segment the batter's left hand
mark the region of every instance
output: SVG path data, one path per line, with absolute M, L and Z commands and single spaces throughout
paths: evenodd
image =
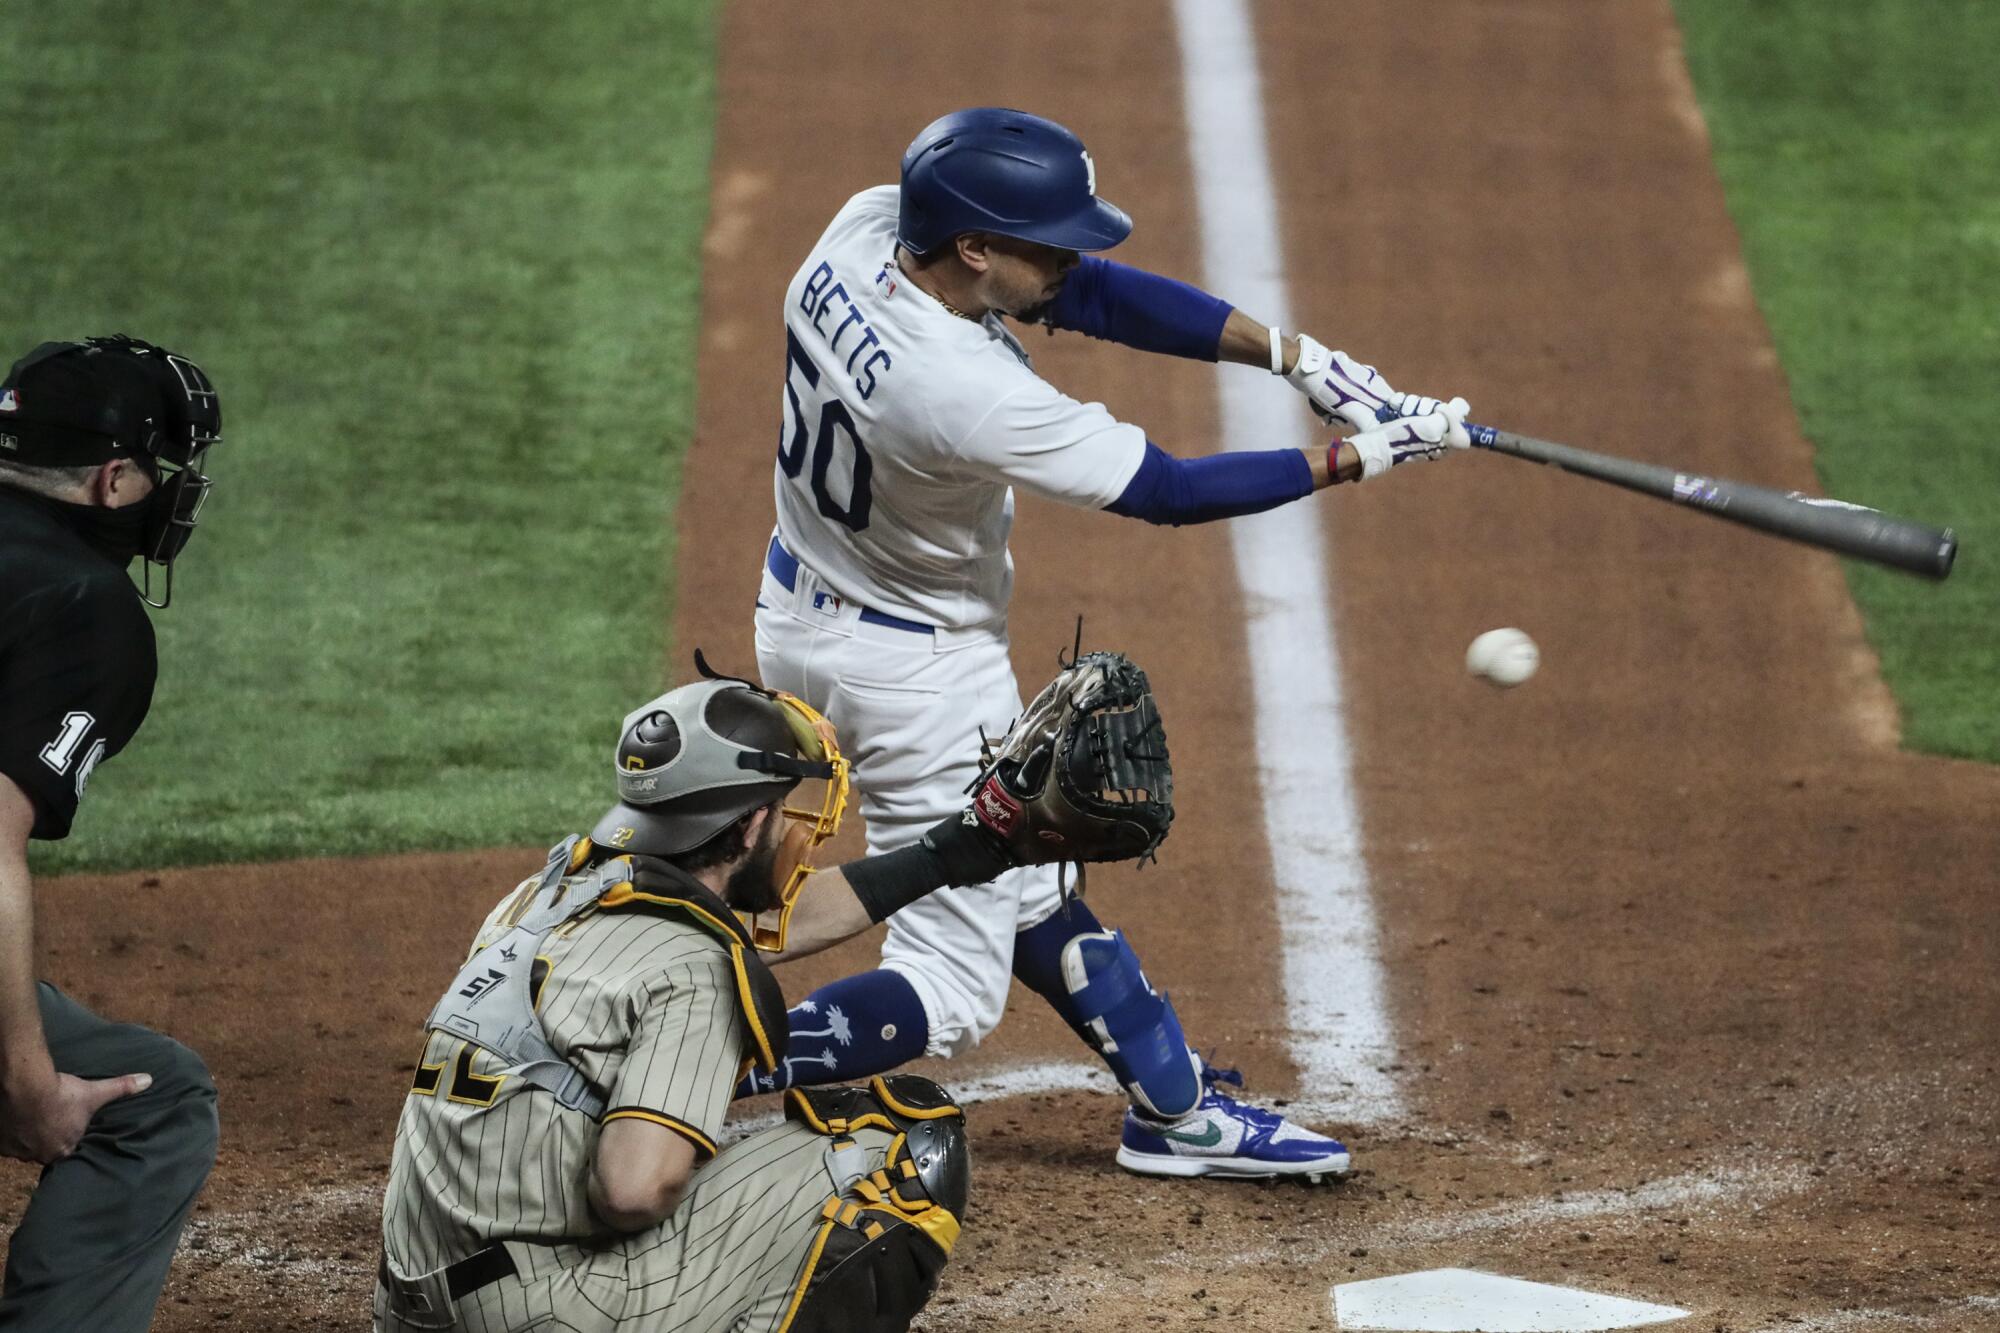
M 1452 441 L 1453 447 L 1469 447 L 1469 436 L 1461 444 L 1462 423 L 1469 408 L 1463 399 L 1444 400 L 1396 391 L 1374 367 L 1357 361 L 1344 352 L 1328 349 L 1307 335 L 1299 334 L 1297 361 L 1286 379 L 1307 396 L 1316 414 L 1329 424 L 1344 423 L 1356 432 L 1368 431 L 1388 421 L 1425 416 L 1457 407 L 1457 433 Z

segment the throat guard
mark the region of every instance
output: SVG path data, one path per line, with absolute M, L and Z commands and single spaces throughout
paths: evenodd
M 592 848 L 589 840 L 574 836 L 553 849 L 541 875 L 522 884 L 501 922 L 505 931 L 470 956 L 424 1023 L 427 1030 L 446 1033 L 483 1049 L 511 1067 L 508 1075 L 549 1092 L 561 1105 L 597 1118 L 606 1110 L 605 1095 L 553 1048 L 537 1010 L 551 961 L 540 951 L 549 934 L 592 912 L 626 909 L 659 911 L 707 931 L 729 946 L 740 1009 L 753 1061 L 769 1073 L 789 1037 L 782 991 L 733 913 L 715 895 L 683 872 L 662 864 L 677 886 L 673 896 L 634 890 L 630 857 L 618 857 L 579 873 Z

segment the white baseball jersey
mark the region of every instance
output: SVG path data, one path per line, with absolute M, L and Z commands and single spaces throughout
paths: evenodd
M 1035 374 L 1024 348 L 994 313 L 977 322 L 955 314 L 910 282 L 894 264 L 900 188 L 888 185 L 858 193 L 836 215 L 788 286 L 785 303 L 787 362 L 775 492 L 779 535 L 785 547 L 839 597 L 925 624 L 954 629 L 991 624 L 1004 618 L 1013 573 L 1007 546 L 1015 487 L 1080 507 L 1101 508 L 1117 499 L 1141 465 L 1146 441 L 1142 429 L 1118 421 L 1102 406 L 1069 399 Z

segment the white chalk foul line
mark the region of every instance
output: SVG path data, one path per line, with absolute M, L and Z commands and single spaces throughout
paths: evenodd
M 1396 1061 L 1344 721 L 1338 652 L 1330 622 L 1318 505 L 1306 501 L 1229 524 L 1245 610 L 1262 796 L 1283 929 L 1282 977 L 1301 1088 L 1290 1112 L 1300 1118 L 1383 1124 L 1402 1114 L 1401 1093 L 1386 1069 Z M 1274 191 L 1268 161 L 1254 31 L 1242 0 L 1175 0 L 1186 109 L 1208 287 L 1282 328 L 1290 322 Z M 1231 451 L 1314 445 L 1303 401 L 1244 367 L 1232 365 L 1218 375 L 1224 443 Z
M 1770 1168 L 1726 1168 L 1665 1178 L 1627 1189 L 1581 1191 L 1392 1224 L 1379 1233 L 1379 1244 L 1397 1241 L 1438 1242 L 1497 1230 L 1515 1232 L 1560 1222 L 1641 1215 L 1669 1209 L 1683 1212 L 1737 1208 L 1808 1188 L 1811 1178 L 1802 1168 L 1778 1167 Z

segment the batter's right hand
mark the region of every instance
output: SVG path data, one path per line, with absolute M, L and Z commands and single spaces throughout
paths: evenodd
M 0 1101 L 0 1154 L 45 1166 L 73 1154 L 96 1112 L 109 1102 L 145 1091 L 153 1083 L 150 1075 L 141 1073 L 99 1080 L 88 1080 L 56 1072 L 48 1082 L 36 1082 Z
M 1345 441 L 1336 441 L 1332 447 L 1334 458 L 1343 444 L 1359 456 L 1363 467 L 1358 480 L 1367 480 L 1405 462 L 1434 460 L 1453 450 L 1469 447 L 1469 439 L 1463 427 L 1463 415 L 1440 410 L 1423 416 L 1407 417 L 1358 433 Z

